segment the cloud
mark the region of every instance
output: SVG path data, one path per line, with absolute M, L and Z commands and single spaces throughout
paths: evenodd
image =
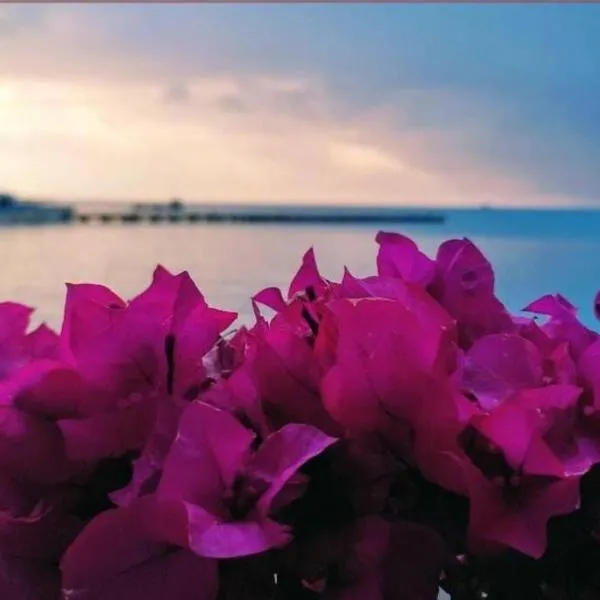
M 115 197 L 163 198 L 175 195 L 198 200 L 339 202 L 428 203 L 443 201 L 451 204 L 459 200 L 434 177 L 419 170 L 400 158 L 397 151 L 373 134 L 369 123 L 334 121 L 325 110 L 309 114 L 304 108 L 289 110 L 284 99 L 284 110 L 276 110 L 280 97 L 286 98 L 287 91 L 310 85 L 305 82 L 285 80 L 256 80 L 247 88 L 244 80 L 205 78 L 186 83 L 186 102 L 164 104 L 164 87 L 152 84 L 61 84 L 38 80 L 0 85 L 0 129 L 4 142 L 0 148 L 0 177 L 7 186 L 41 196 L 55 190 L 69 197 L 96 199 Z M 251 111 L 222 111 L 221 98 L 234 92 Z M 305 88 L 305 95 L 313 97 L 315 105 L 327 107 L 327 100 L 318 89 Z
M 179 194 L 201 198 L 330 201 L 511 203 L 585 203 L 600 198 L 600 80 L 600 6 L 324 5 L 73 5 L 21 6 L 0 12 L 0 135 L 9 142 L 0 147 L 0 179 L 34 193 L 114 196 Z

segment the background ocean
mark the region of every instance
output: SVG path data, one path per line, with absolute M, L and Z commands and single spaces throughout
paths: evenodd
M 513 310 L 517 311 L 541 294 L 560 292 L 580 308 L 583 321 L 594 326 L 593 307 L 594 295 L 600 287 L 600 212 L 587 210 L 440 210 L 447 217 L 444 225 L 373 225 L 230 224 L 84 225 L 77 224 L 30 227 L 5 227 L 0 229 L 0 254 L 3 262 L 0 280 L 0 300 L 19 301 L 36 308 L 35 322 L 46 321 L 57 328 L 60 324 L 66 282 L 98 282 L 109 286 L 126 298 L 138 293 L 149 283 L 154 266 L 159 263 L 172 270 L 189 270 L 211 304 L 240 312 L 242 320 L 250 321 L 250 295 L 268 285 L 287 286 L 306 249 L 313 245 L 324 276 L 340 278 L 344 264 L 356 275 L 374 273 L 377 247 L 373 239 L 379 228 L 399 231 L 414 238 L 427 253 L 434 254 L 439 243 L 449 237 L 468 237 L 477 243 L 495 266 L 498 296 Z

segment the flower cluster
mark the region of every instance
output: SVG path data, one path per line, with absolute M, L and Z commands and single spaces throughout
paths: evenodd
M 541 297 L 526 308 L 529 317 L 511 315 L 495 295 L 492 266 L 469 240 L 449 240 L 429 259 L 412 240 L 398 234 L 380 232 L 375 275 L 359 279 L 346 270 L 338 283 L 322 277 L 310 249 L 285 294 L 277 288 L 265 288 L 252 298 L 256 323 L 231 330 L 237 315 L 210 307 L 187 273 L 173 274 L 158 266 L 148 289 L 128 302 L 101 285 L 69 284 L 62 327 L 58 334 L 43 326 L 29 333 L 30 308 L 12 303 L 0 303 L 0 599 L 14 600 L 435 600 L 442 589 L 455 600 L 591 600 L 600 596 L 600 338 L 577 319 L 575 308 L 561 295 Z

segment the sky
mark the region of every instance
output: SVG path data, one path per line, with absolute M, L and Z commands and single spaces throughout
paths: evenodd
M 25 197 L 90 200 L 157 200 L 180 197 L 190 201 L 221 202 L 478 206 L 600 205 L 600 4 L 456 4 L 286 4 L 241 5 L 227 4 L 37 4 L 33 5 L 0 5 L 0 189 Z

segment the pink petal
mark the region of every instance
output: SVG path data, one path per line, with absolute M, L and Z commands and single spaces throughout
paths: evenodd
M 398 277 L 408 282 L 416 284 L 424 288 L 432 282 L 435 274 L 435 263 L 419 250 L 417 245 L 410 239 L 400 234 L 380 231 L 375 238 L 380 247 L 377 258 L 378 275 L 386 277 Z
M 434 368 L 438 362 L 441 333 L 430 335 L 424 331 L 415 315 L 396 302 L 377 299 L 363 299 L 354 301 L 338 300 L 330 303 L 330 316 L 336 324 L 338 333 L 336 363 L 323 378 L 322 389 L 323 403 L 332 416 L 347 429 L 355 432 L 372 430 L 384 416 L 387 421 L 402 420 L 414 423 L 424 414 L 431 414 L 431 408 L 435 398 L 437 415 L 441 417 L 440 402 L 433 391 L 441 384 L 436 380 Z
M 194 309 L 207 306 L 203 296 L 186 271 L 176 275 L 171 274 L 168 270 L 159 265 L 155 269 L 150 287 L 129 302 L 134 311 L 141 311 L 163 316 L 163 319 L 184 318 Z
M 308 425 L 290 424 L 272 434 L 265 440 L 251 460 L 248 466 L 248 473 L 269 484 L 269 488 L 261 497 L 257 506 L 260 512 L 266 516 L 274 499 L 294 474 L 307 462 L 320 454 L 337 441 L 335 438 L 326 435 L 317 429 Z
M 522 388 L 535 387 L 541 385 L 543 372 L 542 365 L 542 358 L 536 347 L 529 341 L 514 334 L 495 334 L 485 336 L 476 341 L 466 354 L 463 372 L 463 387 L 475 395 L 480 404 L 484 409 L 489 410 L 500 404 L 515 391 Z
M 576 309 L 569 301 L 559 294 L 554 295 L 546 295 L 532 302 L 523 309 L 524 312 L 529 312 L 558 317 L 568 314 L 575 315 L 576 313 Z
M 192 532 L 190 536 L 190 548 L 200 556 L 215 558 L 232 558 L 253 555 L 275 548 L 279 548 L 289 543 L 292 538 L 291 533 L 288 527 L 275 522 L 269 519 L 229 522 L 215 521 L 212 527 L 198 529 L 198 533 Z
M 288 298 L 292 298 L 296 294 L 304 291 L 310 287 L 314 287 L 317 294 L 324 284 L 324 281 L 319 272 L 314 253 L 314 249 L 310 248 L 303 257 L 301 267 L 293 279 L 289 287 Z
M 57 333 L 56 333 L 46 325 L 42 324 L 26 337 L 26 345 L 28 348 L 27 353 L 34 359 L 40 358 L 57 359 L 59 355 L 59 349 L 60 339 Z
M 181 321 L 177 327 L 171 330 L 174 339 L 173 376 L 174 394 L 183 396 L 189 388 L 203 382 L 206 376 L 206 372 L 202 359 L 213 347 L 218 341 L 222 332 L 230 326 L 237 317 L 236 313 L 226 312 L 200 306 L 189 313 L 186 319 Z
M 0 302 L 0 341 L 3 345 L 10 341 L 20 339 L 24 336 L 29 325 L 30 318 L 33 312 L 32 308 L 19 304 L 11 302 Z
M 579 507 L 579 478 L 575 477 L 532 486 L 510 492 L 506 491 L 487 480 L 477 469 L 472 468 L 469 475 L 471 507 L 470 511 L 469 534 L 472 546 L 477 547 L 480 540 L 497 543 L 517 550 L 534 558 L 540 558 L 545 551 L 547 543 L 547 524 L 550 517 L 569 514 Z M 509 494 L 518 495 L 519 500 L 511 501 Z
M 100 334 L 110 327 L 115 311 L 123 309 L 126 305 L 122 299 L 109 289 L 103 286 L 90 284 L 67 284 L 67 293 L 63 323 L 60 335 L 62 347 L 66 357 L 76 356 L 80 350 L 90 344 Z
M 73 466 L 67 459 L 61 434 L 57 425 L 10 407 L 0 407 L 0 467 L 4 473 L 32 482 L 48 484 L 55 483 L 65 480 L 73 471 Z
M 90 463 L 106 458 L 119 456 L 130 450 L 137 450 L 142 448 L 150 430 L 153 413 L 149 408 L 141 403 L 137 403 L 122 410 L 96 415 L 92 417 L 75 419 L 62 419 L 58 423 L 65 442 L 65 451 L 69 460 Z
M 182 416 L 177 437 L 166 459 L 158 493 L 160 497 L 175 497 L 197 504 L 215 514 L 219 514 L 223 493 L 232 486 L 235 478 L 248 455 L 254 435 L 244 427 L 230 414 L 201 402 L 194 402 L 187 407 Z
M 319 366 L 312 349 L 303 338 L 289 328 L 279 327 L 269 327 L 253 339 L 252 352 L 254 353 L 252 367 L 256 385 L 261 396 L 265 412 L 275 427 L 280 427 L 290 422 L 295 422 L 311 424 L 328 433 L 335 431 L 335 425 L 322 405 L 318 390 L 319 382 Z
M 214 600 L 217 592 L 217 567 L 215 562 L 197 556 L 186 550 L 173 549 L 159 541 L 154 541 L 148 533 L 148 519 L 153 518 L 150 502 L 125 509 L 117 509 L 102 513 L 92 521 L 69 548 L 62 559 L 63 591 L 66 597 L 84 598 L 88 600 L 103 600 L 107 598 L 122 600 L 138 597 L 160 600 L 171 598 L 186 600 Z M 160 518 L 158 511 L 153 519 Z
M 280 289 L 275 287 L 269 287 L 260 291 L 253 296 L 253 301 L 264 305 L 277 312 L 283 310 L 286 306 L 286 302 Z
M 449 240 L 440 246 L 436 257 L 437 277 L 437 286 L 434 295 L 453 317 L 457 318 L 462 335 L 462 343 L 467 346 L 480 337 L 487 334 L 513 331 L 516 327 L 507 311 L 494 294 L 494 275 L 491 265 L 475 245 L 467 239 L 461 240 Z
M 0 378 L 5 377 L 20 366 L 22 366 L 27 358 L 27 345 L 26 330 L 29 324 L 30 317 L 33 310 L 28 307 L 18 304 L 10 302 L 0 303 Z

